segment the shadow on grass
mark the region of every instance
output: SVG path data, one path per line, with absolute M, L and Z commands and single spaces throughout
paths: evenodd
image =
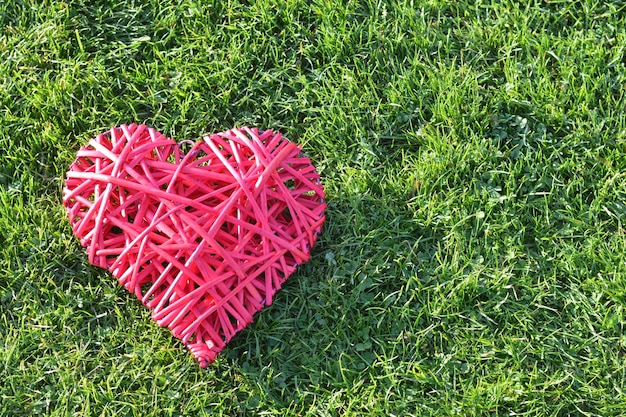
M 305 414 L 314 403 L 330 412 L 365 411 L 366 396 L 384 397 L 401 407 L 403 401 L 408 401 L 398 371 L 391 368 L 420 359 L 413 346 L 409 346 L 411 334 L 428 325 L 423 317 L 421 296 L 417 296 L 418 271 L 435 256 L 435 243 L 438 237 L 417 225 L 408 210 L 396 207 L 370 195 L 351 195 L 345 194 L 330 200 L 325 228 L 308 264 L 302 265 L 276 297 L 274 304 L 257 315 L 254 323 L 232 340 L 218 361 L 218 366 L 232 366 L 239 370 L 249 383 L 259 388 L 254 394 L 240 398 L 242 412 L 273 407 Z M 356 390 L 362 398 L 348 398 Z M 421 346 L 420 349 L 435 350 L 434 346 Z M 324 398 L 325 405 L 319 405 L 320 398 Z

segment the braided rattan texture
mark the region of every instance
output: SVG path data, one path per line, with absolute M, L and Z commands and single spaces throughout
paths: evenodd
M 206 136 L 183 152 L 177 143 L 151 128 L 135 124 L 116 128 L 98 136 L 78 151 L 76 160 L 67 172 L 63 201 L 75 234 L 87 249 L 89 260 L 92 264 L 109 270 L 125 288 L 137 296 L 152 312 L 153 319 L 183 341 L 203 367 L 210 363 L 232 337 L 251 322 L 255 313 L 271 303 L 275 293 L 299 265 L 307 260 L 324 221 L 324 194 L 319 175 L 297 145 L 281 137 L 280 133 L 243 128 Z

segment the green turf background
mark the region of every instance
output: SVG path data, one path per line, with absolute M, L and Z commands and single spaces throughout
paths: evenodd
M 617 416 L 626 414 L 626 317 L 626 231 L 624 227 L 626 188 L 626 9 L 623 1 L 345 1 L 323 0 L 251 1 L 15 0 L 0 3 L 0 416 L 231 416 L 242 415 L 347 416 L 434 415 Z M 91 267 L 69 227 L 60 201 L 63 176 L 79 146 L 112 125 L 144 121 L 177 140 L 198 138 L 204 133 L 245 125 L 277 129 L 301 145 L 321 171 L 328 198 L 327 222 L 310 262 L 301 268 L 251 326 L 236 337 L 209 369 L 201 370 L 178 341 L 150 321 L 148 312 L 104 271 Z

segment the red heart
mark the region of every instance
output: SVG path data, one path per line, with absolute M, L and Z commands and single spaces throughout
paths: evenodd
M 306 262 L 324 221 L 324 191 L 315 168 L 297 145 L 282 138 L 281 133 L 245 128 L 210 135 L 195 143 L 187 153 L 181 152 L 179 144 L 151 128 L 134 125 L 120 127 L 99 135 L 78 151 L 76 160 L 67 172 L 63 201 L 75 234 L 87 251 L 92 264 L 109 270 L 125 288 L 136 295 L 152 312 L 152 317 L 159 325 L 168 327 L 190 350 L 204 368 L 236 333 L 252 322 L 254 313 L 271 304 L 274 294 L 301 263 Z

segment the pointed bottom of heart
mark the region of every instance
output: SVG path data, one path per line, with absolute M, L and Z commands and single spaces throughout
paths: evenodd
M 90 262 L 109 271 L 152 312 L 152 318 L 161 326 L 166 327 L 187 346 L 202 367 L 207 366 L 235 335 L 253 321 L 254 314 L 271 304 L 275 293 L 300 264 L 308 260 L 324 221 L 324 194 L 319 175 L 309 159 L 301 153 L 300 147 L 273 131 L 244 128 L 208 135 L 183 150 L 181 145 L 148 126 L 134 125 L 120 126 L 96 137 L 78 151 L 76 159 L 67 172 L 63 199 L 74 233 L 86 249 Z

